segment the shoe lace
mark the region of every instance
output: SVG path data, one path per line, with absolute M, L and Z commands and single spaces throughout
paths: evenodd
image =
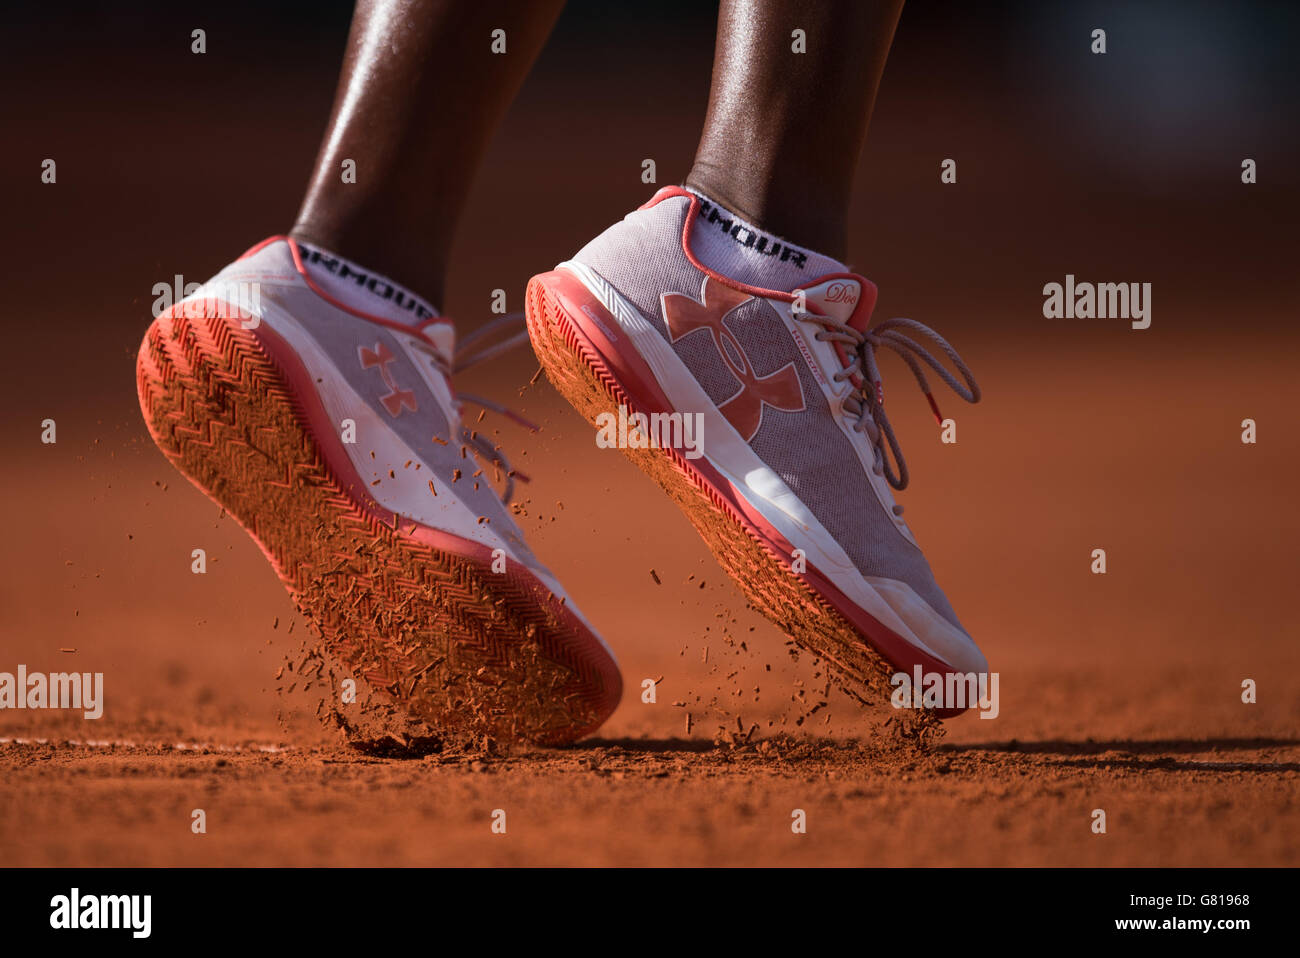
M 909 483 L 909 472 L 893 428 L 883 408 L 882 382 L 877 363 L 877 351 L 882 348 L 892 350 L 907 363 L 939 423 L 943 420 L 921 364 L 928 365 L 958 396 L 970 403 L 979 403 L 982 393 L 970 370 L 953 347 L 930 327 L 911 319 L 891 317 L 864 332 L 827 316 L 803 313 L 798 318 L 822 325 L 814 339 L 842 343 L 847 358 L 843 368 L 832 376 L 836 383 L 851 379 L 858 388 L 842 401 L 843 410 L 854 418 L 853 428 L 867 437 L 873 449 L 873 471 L 885 477 L 892 488 L 901 492 Z M 902 330 L 908 330 L 937 347 L 952 362 L 965 384 L 959 382 L 927 348 Z M 894 513 L 901 516 L 904 507 L 895 504 Z M 889 462 L 891 455 L 897 466 L 897 473 Z
M 418 340 L 415 346 L 431 358 L 436 368 L 450 379 L 463 371 L 518 347 L 529 340 L 522 311 L 492 319 L 462 339 L 450 361 L 430 344 Z M 483 459 L 501 470 L 505 479 L 505 487 L 501 494 L 502 502 L 508 504 L 513 496 L 516 478 L 521 481 L 530 481 L 528 476 L 514 469 L 500 447 L 461 423 L 461 442 Z M 507 417 L 533 432 L 538 431 L 538 426 L 507 407 L 479 395 L 457 392 L 455 397 Z M 508 336 L 492 341 L 494 336 L 512 327 L 516 330 Z

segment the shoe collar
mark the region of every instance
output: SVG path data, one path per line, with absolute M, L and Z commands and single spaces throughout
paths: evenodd
M 275 235 L 257 244 L 245 252 L 239 259 L 249 258 L 276 242 L 284 242 L 289 250 L 295 269 L 306 286 L 319 297 L 338 309 L 369 322 L 396 330 L 424 342 L 445 359 L 450 369 L 455 353 L 456 338 L 454 323 L 447 317 L 434 317 L 415 324 L 402 322 L 354 308 L 328 293 L 313 278 L 305 267 L 298 242 L 288 235 Z
M 865 333 L 869 325 L 878 295 L 878 287 L 862 275 L 850 272 L 835 272 L 822 275 L 800 289 L 788 291 L 748 285 L 716 272 L 702 263 L 693 252 L 691 238 L 701 207 L 701 200 L 697 194 L 678 186 L 665 186 L 638 209 L 647 210 L 665 200 L 677 197 L 688 198 L 690 205 L 683 223 L 681 238 L 682 249 L 689 262 L 713 281 L 755 297 L 796 304 L 802 295 L 804 311 L 809 314 L 827 316 Z M 841 343 L 834 343 L 835 349 L 842 363 L 847 365 L 850 360 Z M 855 386 L 862 385 L 855 375 Z

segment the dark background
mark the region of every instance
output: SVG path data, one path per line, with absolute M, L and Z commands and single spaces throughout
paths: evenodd
M 1157 2 L 1026 4 L 913 3 L 906 6 L 887 68 L 854 202 L 851 261 L 883 287 L 883 309 L 959 325 L 973 302 L 997 307 L 999 329 L 1041 328 L 1041 285 L 1070 271 L 1081 279 L 1154 282 L 1155 337 L 1177 322 L 1280 323 L 1297 302 L 1291 277 L 1298 205 L 1296 43 L 1300 11 L 1294 4 Z M 6 210 L 3 254 L 8 267 L 7 318 L 29 330 L 74 286 L 94 325 L 128 326 L 152 285 L 178 272 L 202 280 L 253 242 L 290 226 L 326 120 L 350 17 L 349 3 L 235 3 L 7 4 L 0 62 L 5 144 L 0 163 Z M 613 4 L 573 0 L 502 128 L 469 201 L 450 283 L 449 311 L 473 322 L 494 286 L 520 291 L 528 275 L 553 264 L 653 192 L 639 181 L 641 159 L 656 158 L 660 184 L 679 181 L 687 172 L 706 104 L 716 6 L 708 3 Z M 939 162 L 947 156 L 958 160 L 958 186 L 939 189 Z M 1108 30 L 1108 54 L 1091 55 L 1089 32 L 1098 25 Z M 1239 165 L 1246 156 L 1258 161 L 1259 184 L 1242 186 Z M 40 160 L 58 160 L 58 186 L 40 184 Z M 207 30 L 208 53 L 190 54 L 190 30 Z M 809 149 L 837 149 L 835 129 Z

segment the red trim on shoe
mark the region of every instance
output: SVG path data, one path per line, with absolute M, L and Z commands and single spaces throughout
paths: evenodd
M 280 240 L 286 240 L 289 238 L 284 235 L 275 235 L 264 240 L 249 249 L 238 258 L 240 260 L 253 256 L 264 248 L 273 243 Z
M 681 187 L 669 185 L 662 188 L 655 193 L 650 200 L 638 207 L 638 211 L 650 209 L 662 201 L 675 196 L 693 196 L 688 191 Z

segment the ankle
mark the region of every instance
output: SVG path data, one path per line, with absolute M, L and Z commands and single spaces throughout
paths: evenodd
M 818 200 L 813 189 L 775 189 L 770 183 L 754 184 L 737 181 L 734 176 L 698 159 L 684 182 L 686 188 L 709 197 L 725 208 L 761 229 L 778 235 L 840 261 L 847 259 L 847 224 L 846 205 Z

